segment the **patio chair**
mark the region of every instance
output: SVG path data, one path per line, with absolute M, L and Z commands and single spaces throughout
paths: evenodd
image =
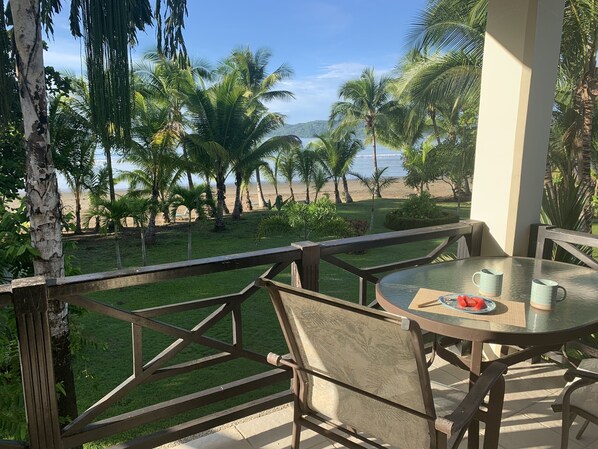
M 578 365 L 568 370 L 565 374 L 565 379 L 569 382 L 552 405 L 553 411 L 562 413 L 561 449 L 567 449 L 569 440 L 569 431 L 573 422 L 578 415 L 585 419 L 575 438 L 580 440 L 590 422 L 598 425 L 598 350 L 575 340 L 567 344 L 564 348 L 563 354 L 573 351 L 591 357 L 581 359 Z
M 268 280 L 261 280 L 257 283 L 268 288 L 290 352 L 287 357 L 269 353 L 268 360 L 272 365 L 289 367 L 293 370 L 294 412 L 291 448 L 299 449 L 301 427 L 306 427 L 350 448 L 360 448 L 356 441 L 367 442 L 369 446 L 417 449 L 457 448 L 469 424 L 483 415 L 486 426 L 484 449 L 497 448 L 504 393 L 505 364 L 494 362 L 489 367 L 467 393 L 431 382 L 426 364 L 420 328 L 415 321 Z M 483 403 L 489 393 L 488 403 Z

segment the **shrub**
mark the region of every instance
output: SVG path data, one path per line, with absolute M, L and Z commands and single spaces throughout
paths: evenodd
M 329 235 L 343 237 L 354 235 L 348 221 L 337 215 L 336 207 L 328 198 L 324 197 L 314 202 L 308 204 L 301 202 L 296 202 L 292 201 L 285 205 L 279 213 L 268 217 L 261 221 L 258 227 L 256 235 L 258 239 L 271 235 L 278 235 L 289 234 L 302 239 L 306 239 L 313 235 L 325 236 Z
M 347 222 L 349 226 L 352 231 L 354 236 L 361 236 L 366 234 L 369 228 L 369 224 L 367 220 L 353 219 L 346 219 Z
M 386 215 L 384 226 L 392 230 L 403 230 L 458 222 L 459 218 L 456 213 L 445 211 L 435 204 L 431 196 L 428 192 L 423 192 L 420 196 L 412 195 L 398 208 L 392 211 Z
M 442 217 L 432 218 L 416 218 L 396 216 L 392 211 L 386 216 L 384 225 L 389 229 L 397 231 L 432 226 L 454 223 L 459 221 L 458 215 L 447 212 L 442 212 Z
M 422 192 L 422 195 L 412 195 L 404 202 L 394 212 L 397 216 L 413 218 L 440 218 L 442 215 L 442 209 L 436 205 L 431 196 L 428 192 Z
M 280 214 L 276 214 L 265 218 L 258 223 L 256 234 L 257 238 L 261 238 L 266 237 L 272 235 L 281 235 L 286 233 L 290 233 L 293 231 L 287 219 L 284 215 Z

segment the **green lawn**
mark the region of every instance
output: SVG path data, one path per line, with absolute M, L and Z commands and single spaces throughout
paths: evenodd
M 83 348 L 76 356 L 77 392 L 80 411 L 84 409 L 131 375 L 132 366 L 130 325 L 96 314 L 86 312 L 75 319 L 83 337 Z M 240 290 L 269 267 L 260 267 L 104 292 L 89 295 L 95 299 L 127 310 L 131 310 L 226 294 Z M 116 404 L 105 417 L 198 391 L 265 370 L 263 365 L 247 361 L 237 361 L 139 387 Z M 223 233 L 211 233 L 211 223 L 194 223 L 193 228 L 193 255 L 197 258 L 209 257 L 284 246 L 303 239 L 298 236 L 282 236 L 270 237 L 257 241 L 254 236 L 257 224 L 267 212 L 251 212 L 238 222 L 227 221 L 228 230 Z M 286 352 L 271 304 L 265 294 L 261 293 L 250 298 L 243 306 L 243 337 L 246 348 L 265 353 L 272 351 Z M 86 236 L 76 240 L 75 245 L 67 250 L 67 254 L 73 257 L 73 264 L 86 273 L 111 270 L 115 268 L 114 244 L 110 237 L 98 236 Z M 153 264 L 186 260 L 187 230 L 185 223 L 160 229 L 156 244 L 148 249 L 148 263 Z M 358 266 L 369 266 L 421 256 L 435 246 L 436 242 L 424 242 L 372 250 L 360 255 L 345 255 L 345 259 Z M 358 280 L 353 276 L 323 262 L 321 269 L 321 291 L 350 300 L 356 300 L 358 292 Z M 141 258 L 138 234 L 131 230 L 126 232 L 122 244 L 123 263 L 128 267 L 140 266 Z M 143 340 L 143 354 L 145 363 L 172 342 L 171 338 L 144 329 Z M 163 319 L 188 329 L 196 324 L 215 309 L 207 309 L 169 316 Z M 343 217 L 368 220 L 370 215 L 370 202 L 357 202 L 349 205 L 341 205 L 338 210 Z M 231 402 L 207 407 L 192 413 L 146 427 L 153 430 L 231 406 Z M 376 202 L 375 232 L 386 232 L 382 224 L 386 213 L 397 206 L 399 200 L 383 199 Z M 174 359 L 173 363 L 190 360 L 213 352 L 192 345 Z M 230 324 L 230 317 L 211 329 L 207 335 L 230 341 Z M 132 431 L 99 443 L 89 444 L 90 448 L 100 447 L 134 436 Z M 276 278 L 289 283 L 290 275 L 288 269 Z M 286 381 L 284 385 L 267 389 L 270 393 L 289 386 Z M 462 208 L 462 218 L 468 217 L 469 208 Z M 248 400 L 257 397 L 256 392 L 246 396 Z M 448 202 L 442 207 L 456 207 Z

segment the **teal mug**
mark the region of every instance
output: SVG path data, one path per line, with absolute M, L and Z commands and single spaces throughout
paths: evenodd
M 495 270 L 485 268 L 473 274 L 472 279 L 473 284 L 479 288 L 479 293 L 484 296 L 488 296 L 493 297 L 501 295 L 502 289 L 503 273 Z M 479 281 L 476 282 L 476 276 L 479 276 Z
M 566 289 L 554 281 L 546 279 L 533 279 L 532 281 L 530 297 L 530 304 L 537 309 L 549 311 L 555 307 L 556 303 L 564 300 L 567 295 Z M 557 298 L 559 289 L 562 290 L 563 294 L 561 298 Z

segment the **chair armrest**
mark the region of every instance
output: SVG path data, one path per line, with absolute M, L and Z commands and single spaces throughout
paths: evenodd
M 479 411 L 479 407 L 483 404 L 485 398 L 497 382 L 504 382 L 503 375 L 507 370 L 507 365 L 499 362 L 494 362 L 489 365 L 471 388 L 467 395 L 452 413 L 448 416 L 436 418 L 435 429 L 449 436 L 459 432 L 467 426 Z
M 570 368 L 564 373 L 565 380 L 570 381 L 574 380 L 576 378 L 580 378 L 596 382 L 598 382 L 598 373 L 577 368 Z
M 277 367 L 285 367 L 294 369 L 299 368 L 295 362 L 290 358 L 290 354 L 283 355 L 279 355 L 275 353 L 271 352 L 267 355 L 266 359 L 268 363 Z

